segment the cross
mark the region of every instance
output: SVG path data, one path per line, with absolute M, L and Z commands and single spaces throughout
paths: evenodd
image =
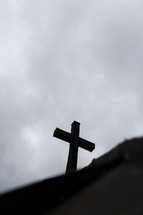
M 53 136 L 58 138 L 62 140 L 70 143 L 68 159 L 66 170 L 66 174 L 73 172 L 77 170 L 77 163 L 78 151 L 78 147 L 80 147 L 91 152 L 95 149 L 95 144 L 88 141 L 84 139 L 79 137 L 80 129 L 80 123 L 75 121 L 71 124 L 71 133 L 64 131 L 58 128 L 55 129 Z

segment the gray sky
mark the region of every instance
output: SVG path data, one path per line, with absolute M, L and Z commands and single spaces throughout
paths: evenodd
M 52 137 L 54 129 L 58 127 L 70 132 L 71 123 L 75 120 L 81 122 L 81 136 L 84 138 L 96 143 L 96 148 L 94 152 L 90 153 L 81 149 L 79 152 L 79 158 L 78 167 L 80 168 L 89 164 L 94 157 L 98 157 L 112 148 L 125 139 L 137 136 L 142 136 L 143 120 L 142 112 L 143 108 L 143 31 L 143 1 L 139 0 L 122 0 L 118 1 L 110 0 L 67 0 L 0 0 L 0 121 L 0 192 L 5 190 L 64 173 L 66 165 L 68 152 L 68 143 L 64 142 Z

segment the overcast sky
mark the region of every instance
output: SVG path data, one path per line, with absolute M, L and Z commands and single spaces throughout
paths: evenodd
M 80 136 L 93 142 L 96 143 L 96 148 L 92 153 L 79 149 L 79 157 L 78 168 L 84 167 L 90 163 L 92 159 L 98 157 L 108 151 L 119 143 L 126 139 L 138 136 L 142 136 L 143 132 L 143 39 L 143 0 L 122 0 L 118 1 L 112 0 L 20 0 L 0 0 L 0 192 L 5 190 L 64 173 L 67 161 L 68 151 L 68 143 L 62 141 L 52 137 L 56 126 L 69 132 L 71 128 L 71 123 L 75 120 L 81 123 L 81 131 Z

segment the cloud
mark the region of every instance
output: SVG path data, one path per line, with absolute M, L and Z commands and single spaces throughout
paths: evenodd
M 65 143 L 52 137 L 55 128 L 58 127 L 70 132 L 70 124 L 75 120 L 81 122 L 81 136 L 84 138 L 96 143 L 96 150 L 91 154 L 81 149 L 79 151 L 79 160 L 78 167 L 82 167 L 86 165 L 91 161 L 93 157 L 97 157 L 110 149 L 125 138 L 142 135 L 142 49 L 142 1 L 124 1 L 116 2 L 111 0 L 93 1 L 67 1 L 63 0 L 59 1 L 39 1 L 16 0 L 7 2 L 9 4 L 1 3 L 2 12 L 1 14 L 2 18 L 0 22 L 1 27 L 1 37 L 0 42 L 1 46 L 0 85 L 0 120 L 1 118 L 0 129 L 1 142 L 0 145 L 0 191 L 16 186 L 36 180 L 53 176 L 64 172 L 67 160 L 68 150 L 68 143 Z

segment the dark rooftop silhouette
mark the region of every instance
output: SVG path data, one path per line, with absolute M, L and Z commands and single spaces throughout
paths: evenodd
M 97 159 L 93 160 L 90 165 L 79 171 L 69 174 L 45 180 L 5 194 L 0 196 L 0 206 L 1 214 L 49 214 L 53 215 L 60 214 L 64 215 L 79 214 L 86 214 L 90 215 L 94 214 L 103 215 L 125 215 L 139 215 L 143 214 L 143 203 L 142 205 L 143 193 L 143 138 L 136 138 L 134 139 L 125 141 L 106 154 Z

